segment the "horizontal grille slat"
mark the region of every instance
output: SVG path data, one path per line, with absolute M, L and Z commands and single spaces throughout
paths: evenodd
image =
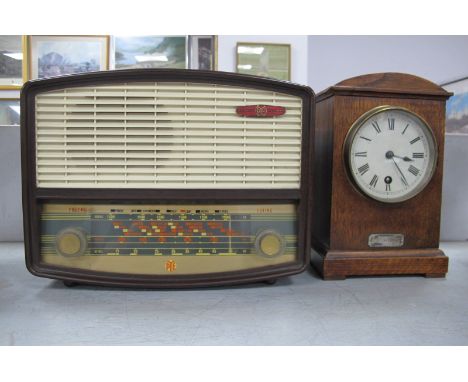
M 117 155 L 110 153 L 98 153 L 92 157 L 101 159 L 102 158 L 125 158 L 132 159 L 130 158 L 140 159 L 144 158 L 155 159 L 171 159 L 171 164 L 173 159 L 179 159 L 181 158 L 180 154 L 176 153 L 150 154 L 145 153 L 126 153 Z M 217 159 L 241 159 L 245 158 L 253 161 L 258 159 L 260 157 L 255 153 L 247 154 L 227 153 L 212 154 L 202 153 L 188 153 L 186 156 L 187 159 L 203 158 L 204 159 L 210 158 Z M 269 159 L 273 160 L 282 159 L 300 160 L 300 156 L 295 154 L 288 154 L 278 153 L 280 154 L 262 155 L 261 159 Z M 63 152 L 45 152 L 38 156 L 40 158 L 63 158 Z M 89 158 L 89 153 L 81 154 L 73 153 L 69 155 L 72 158 Z M 157 162 L 163 164 L 170 165 L 170 163 L 164 162 Z M 66 162 L 69 163 L 68 157 Z
M 38 187 L 77 188 L 81 187 L 100 188 L 268 188 L 284 188 L 297 189 L 300 185 L 302 123 L 302 98 L 276 92 L 213 84 L 139 82 L 115 85 L 80 87 L 42 93 L 36 96 L 36 173 Z M 278 105 L 286 108 L 285 115 L 271 118 L 247 118 L 236 115 L 236 107 L 257 104 Z
M 217 106 L 216 108 L 202 105 L 194 107 L 169 107 L 161 103 L 157 105 L 153 104 L 148 105 L 148 107 L 142 107 L 142 105 L 137 105 L 140 107 L 136 107 L 129 105 L 124 106 L 118 104 L 119 107 L 99 107 L 96 109 L 93 104 L 85 107 L 68 107 L 66 111 L 67 115 L 71 115 L 84 114 L 82 115 L 93 114 L 96 110 L 102 113 L 110 113 L 114 114 L 129 113 L 135 113 L 148 114 L 157 113 L 157 115 L 164 115 L 170 113 L 181 113 L 209 115 L 216 113 L 219 115 L 228 115 L 235 116 L 235 105 L 231 105 L 224 107 Z M 43 118 L 47 119 L 47 113 L 55 113 L 57 110 L 55 106 L 38 106 L 37 111 L 45 114 Z M 300 110 L 291 108 L 289 115 L 292 116 L 300 116 Z
M 129 139 L 133 139 L 132 136 L 148 136 L 152 137 L 161 136 L 186 136 L 190 135 L 195 137 L 198 136 L 213 136 L 213 132 L 208 129 L 204 129 L 200 130 L 194 129 L 189 133 L 178 129 L 177 130 L 173 129 L 170 131 L 163 130 L 159 131 L 149 130 L 141 130 L 133 129 L 129 131 L 120 131 L 116 129 L 105 131 L 69 130 L 65 135 L 58 130 L 54 129 L 55 130 L 42 130 L 38 135 L 38 142 L 45 142 L 57 138 L 65 140 L 81 139 L 82 136 L 84 141 L 95 137 L 108 136 L 113 136 L 121 138 L 125 136 Z M 260 129 L 256 128 L 246 132 L 237 130 L 233 131 L 225 131 L 223 134 L 224 137 L 235 136 L 242 136 L 251 137 L 264 136 L 264 131 L 255 131 L 258 130 L 271 130 L 268 128 Z M 275 132 L 275 137 L 301 137 L 300 131 L 279 130 Z M 76 136 L 81 136 L 78 138 L 74 137 Z
M 100 160 L 99 165 L 96 165 L 95 160 L 75 160 L 72 165 L 68 165 L 68 169 L 72 169 L 76 166 L 96 166 L 98 168 L 104 166 L 149 166 L 154 169 L 154 164 L 146 162 L 143 160 L 135 160 L 128 162 L 119 158 L 112 160 L 108 160 L 104 159 Z M 191 160 L 189 167 L 211 167 L 216 163 L 216 168 L 231 167 L 235 167 L 239 165 L 239 161 L 229 161 L 217 160 L 216 162 L 207 160 L 203 161 Z M 292 167 L 294 171 L 300 171 L 296 168 L 296 161 L 292 160 L 290 161 L 255 161 L 253 164 L 257 167 L 276 167 L 274 168 Z M 44 170 L 40 169 L 37 171 L 47 171 L 51 170 L 55 167 L 60 167 L 60 171 L 64 171 L 64 167 L 68 161 L 56 159 L 52 160 L 43 159 L 38 162 L 39 166 L 51 166 Z M 170 168 L 176 168 L 179 166 L 187 166 L 185 161 L 172 160 Z M 159 172 L 165 165 L 161 165 L 157 167 Z
M 92 140 L 88 138 L 74 138 L 66 139 L 56 138 L 47 142 L 60 143 L 64 146 L 66 144 L 68 149 L 86 149 L 87 145 L 85 143 L 91 144 L 120 143 L 119 148 L 123 145 L 130 149 L 133 147 L 141 148 L 146 147 L 154 150 L 154 143 L 152 146 L 150 141 L 143 142 L 135 137 L 127 137 L 123 143 L 121 138 L 110 138 L 96 138 Z M 177 144 L 185 144 L 195 146 L 198 144 L 211 150 L 212 144 L 217 144 L 221 146 L 226 144 L 233 145 L 237 144 L 239 142 L 234 138 L 230 139 L 226 138 L 213 139 L 200 137 L 191 137 L 187 138 L 175 137 L 167 137 L 163 136 L 156 139 L 159 146 L 175 149 L 182 146 L 177 146 Z M 270 145 L 274 143 L 278 146 L 287 145 L 295 145 L 300 144 L 300 139 L 296 140 L 290 139 L 284 139 L 278 143 L 273 138 L 269 137 L 261 138 L 258 135 L 249 137 L 248 145 L 251 146 L 255 145 L 259 147 L 263 145 Z M 83 143 L 83 146 L 73 146 L 77 143 Z M 101 145 L 105 149 L 110 149 L 103 145 Z M 138 147 L 132 144 L 138 144 Z M 38 141 L 40 144 L 41 140 Z

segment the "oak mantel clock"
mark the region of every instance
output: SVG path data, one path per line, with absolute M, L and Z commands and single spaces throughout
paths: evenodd
M 432 82 L 412 75 L 396 73 L 381 73 L 360 76 L 345 80 L 318 94 L 316 106 L 316 135 L 313 202 L 315 213 L 312 229 L 312 262 L 325 279 L 342 279 L 354 275 L 418 274 L 428 277 L 444 277 L 448 268 L 448 259 L 439 248 L 439 240 L 446 100 L 451 94 Z

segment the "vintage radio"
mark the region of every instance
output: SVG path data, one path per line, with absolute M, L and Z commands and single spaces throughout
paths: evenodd
M 309 151 L 313 137 L 313 91 L 308 87 L 267 79 L 229 73 L 182 70 L 156 70 L 147 69 L 100 72 L 32 81 L 25 84 L 21 96 L 21 117 L 24 225 L 27 268 L 35 275 L 63 280 L 67 283 L 155 287 L 179 287 L 216 285 L 269 280 L 303 271 L 308 263 L 310 250 L 309 235 L 310 199 Z
M 314 196 L 314 215 L 312 231 L 313 263 L 325 279 L 341 279 L 355 275 L 417 274 L 429 277 L 444 277 L 448 268 L 448 259 L 439 248 L 439 241 L 446 101 L 450 94 L 434 83 L 412 75 L 399 73 L 376 73 L 347 79 L 317 95 L 317 107 L 315 176 L 317 180 Z

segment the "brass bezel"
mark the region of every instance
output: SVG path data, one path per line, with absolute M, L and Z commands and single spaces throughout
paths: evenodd
M 356 190 L 368 198 L 382 203 L 389 204 L 402 203 L 418 195 L 431 181 L 437 167 L 438 157 L 438 144 L 432 129 L 425 119 L 418 114 L 404 107 L 388 105 L 382 105 L 371 109 L 359 117 L 351 126 L 345 138 L 343 148 L 343 155 L 344 163 L 348 179 L 354 188 Z M 419 120 L 429 133 L 429 134 L 434 150 L 433 158 L 430 163 L 431 167 L 430 172 L 426 179 L 418 185 L 410 192 L 400 197 L 391 199 L 379 198 L 370 194 L 364 189 L 360 187 L 354 174 L 351 168 L 351 146 L 358 131 L 362 125 L 375 115 L 391 110 L 395 110 L 405 112 L 413 116 Z M 428 139 L 429 146 L 431 144 Z

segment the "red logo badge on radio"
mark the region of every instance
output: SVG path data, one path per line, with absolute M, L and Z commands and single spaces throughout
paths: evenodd
M 241 116 L 248 117 L 258 117 L 263 118 L 280 116 L 285 114 L 286 108 L 281 106 L 265 105 L 249 105 L 247 106 L 240 106 L 236 108 L 236 113 Z

